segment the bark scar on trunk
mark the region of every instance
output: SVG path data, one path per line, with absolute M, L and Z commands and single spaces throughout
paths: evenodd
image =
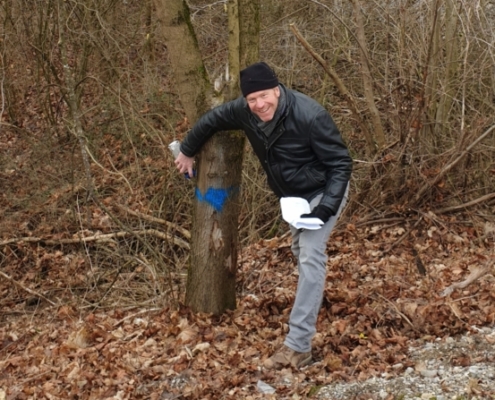
M 215 251 L 219 251 L 224 245 L 223 236 L 222 230 L 219 228 L 218 223 L 217 221 L 214 221 L 212 230 L 211 235 L 211 240 L 213 244 Z

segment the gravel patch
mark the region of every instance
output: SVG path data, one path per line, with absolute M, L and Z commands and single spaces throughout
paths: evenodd
M 379 377 L 375 377 L 362 382 L 336 383 L 321 388 L 315 398 L 319 400 L 361 399 L 380 400 L 403 400 L 416 399 L 439 400 L 478 400 L 495 399 L 495 327 L 486 327 L 482 329 L 473 328 L 475 333 L 469 333 L 456 338 L 448 337 L 425 343 L 418 342 L 416 346 L 409 349 L 414 366 L 405 368 L 400 363 L 393 367 L 400 372 L 391 376 L 384 374 Z

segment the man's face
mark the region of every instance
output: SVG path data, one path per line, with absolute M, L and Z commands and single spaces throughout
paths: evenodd
M 276 110 L 278 105 L 280 94 L 280 87 L 274 87 L 276 88 L 254 92 L 246 96 L 247 103 L 250 109 L 255 115 L 259 117 L 262 122 L 267 122 L 273 119 Z

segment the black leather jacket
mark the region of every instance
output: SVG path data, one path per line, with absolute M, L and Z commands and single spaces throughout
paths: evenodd
M 286 88 L 280 84 L 281 90 L 285 90 L 286 98 L 286 107 L 274 131 L 267 137 L 258 127 L 257 120 L 250 110 L 244 97 L 228 102 L 213 109 L 199 119 L 182 143 L 181 148 L 182 153 L 190 157 L 194 156 L 211 136 L 218 131 L 243 130 L 247 136 L 267 175 L 269 185 L 278 197 L 303 197 L 309 201 L 317 195 L 323 192 L 321 203 L 336 212 L 343 198 L 352 170 L 352 160 L 338 130 L 329 113 L 318 102 L 303 94 Z

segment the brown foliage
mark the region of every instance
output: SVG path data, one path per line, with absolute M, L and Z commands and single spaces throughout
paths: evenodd
M 385 373 L 392 376 L 413 365 L 407 356 L 411 341 L 445 338 L 494 322 L 493 276 L 489 276 L 446 297 L 439 296 L 442 289 L 466 275 L 490 254 L 484 249 L 468 249 L 462 244 L 472 239 L 468 229 L 453 235 L 450 224 L 448 229 L 426 238 L 417 237 L 415 245 L 425 265 L 427 276 L 418 274 L 409 244 L 399 246 L 394 253 L 383 254 L 384 243 L 403 233 L 402 227 L 377 226 L 335 231 L 330 244 L 327 283 L 314 341 L 314 363 L 301 371 L 287 370 L 276 372 L 265 371 L 260 366 L 286 334 L 288 317 L 294 296 L 297 274 L 287 238 L 260 241 L 244 249 L 239 266 L 238 293 L 238 308 L 219 317 L 190 313 L 186 308 L 166 306 L 152 309 L 139 307 L 86 308 L 82 302 L 66 296 L 77 293 L 90 270 L 80 258 L 67 259 L 61 252 L 40 247 L 36 250 L 42 253 L 40 264 L 23 272 L 21 256 L 35 250 L 30 246 L 9 246 L 2 251 L 6 260 L 3 269 L 27 285 L 34 287 L 60 304 L 57 308 L 32 299 L 29 294 L 2 283 L 1 371 L 0 386 L 10 398 L 47 397 L 91 399 L 96 398 L 140 399 L 181 397 L 195 399 L 214 399 L 263 398 L 256 385 L 260 380 L 276 388 L 277 398 L 289 398 L 293 395 L 305 396 L 316 387 L 337 380 L 365 379 Z M 135 278 L 146 279 L 147 270 L 134 270 Z M 122 303 L 116 288 L 108 297 Z M 115 286 L 122 286 L 126 278 L 122 276 Z M 66 287 L 57 287 L 57 282 L 65 282 Z

